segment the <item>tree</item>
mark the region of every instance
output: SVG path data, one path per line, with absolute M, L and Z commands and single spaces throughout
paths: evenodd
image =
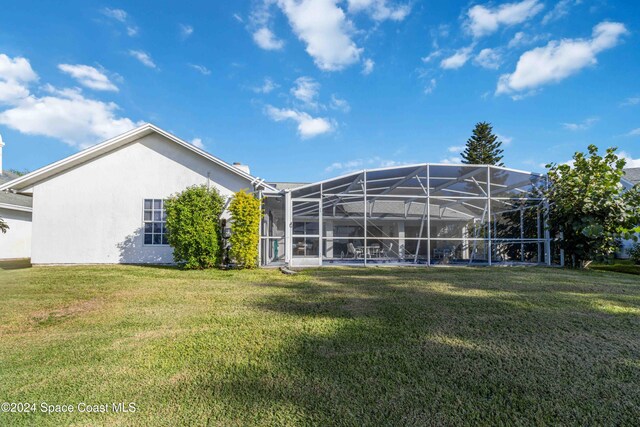
M 626 191 L 620 182 L 626 161 L 615 154 L 616 148 L 608 148 L 604 157 L 600 156 L 596 145 L 589 145 L 588 156 L 580 152 L 576 152 L 573 157 L 573 165 L 563 164 L 547 164 L 549 185 L 544 192 L 549 202 L 549 226 L 553 237 L 563 233 L 563 239 L 559 242 L 560 248 L 564 249 L 573 267 L 583 266 L 586 262 L 601 257 L 608 257 L 616 251 L 619 238 L 636 239 L 634 232 L 640 231 L 640 192 L 638 186 Z
M 503 150 L 500 148 L 502 143 L 495 134 L 493 134 L 492 126 L 486 122 L 481 122 L 476 124 L 471 137 L 467 140 L 465 149 L 461 155 L 463 164 L 486 164 L 490 165 L 503 166 L 502 159 Z
M 26 169 L 22 170 L 12 169 L 10 169 L 7 171 L 19 177 L 27 174 L 30 172 Z
M 260 200 L 249 194 L 241 190 L 235 194 L 229 206 L 229 211 L 231 215 L 232 229 L 232 233 L 230 239 L 230 256 L 237 264 L 240 268 L 255 268 L 258 264 L 258 248 L 260 237 L 260 221 L 262 217 L 261 204 Z
M 223 211 L 225 200 L 216 189 L 203 185 L 190 187 L 166 200 L 164 205 L 166 212 L 166 223 L 169 244 L 173 247 L 173 256 L 176 263 L 186 269 L 200 269 L 211 268 L 218 264 L 221 255 L 220 232 L 220 217 Z
M 8 224 L 1 218 L 0 219 L 0 232 L 4 234 L 6 233 L 9 228 Z

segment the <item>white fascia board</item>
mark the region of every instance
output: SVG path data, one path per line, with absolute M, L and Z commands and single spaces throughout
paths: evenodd
M 156 133 L 178 144 L 247 180 L 252 184 L 271 190 L 275 189 L 257 178 L 237 168 L 177 137 L 163 130 L 152 124 L 146 123 L 137 128 L 81 151 L 64 159 L 43 167 L 0 186 L 0 191 L 10 189 L 21 192 L 39 182 L 77 165 L 125 145 L 152 133 Z
M 0 209 L 4 209 L 11 210 L 28 212 L 32 212 L 34 210 L 30 207 L 16 205 L 4 203 L 0 203 Z

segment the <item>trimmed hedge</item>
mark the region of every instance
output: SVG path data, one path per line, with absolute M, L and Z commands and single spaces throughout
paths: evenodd
M 220 227 L 219 222 L 224 206 L 225 200 L 216 189 L 204 185 L 190 187 L 182 192 L 172 196 L 165 201 L 166 219 L 166 225 L 168 233 L 168 242 L 173 248 L 174 261 L 184 269 L 204 269 L 213 267 L 217 265 L 221 256 Z
M 242 190 L 235 194 L 228 208 L 231 215 L 231 225 L 232 233 L 230 239 L 230 258 L 235 261 L 239 268 L 254 268 L 258 266 L 258 248 L 260 239 L 259 234 L 260 221 L 262 216 L 261 207 L 261 201 L 253 196 Z

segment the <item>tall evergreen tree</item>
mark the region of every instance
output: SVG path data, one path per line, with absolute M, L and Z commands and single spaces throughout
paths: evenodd
M 493 134 L 492 126 L 486 122 L 481 122 L 476 124 L 471 137 L 467 140 L 465 150 L 461 155 L 463 164 L 486 164 L 499 166 L 503 166 L 502 160 L 503 156 L 501 147 L 502 143 L 495 134 Z

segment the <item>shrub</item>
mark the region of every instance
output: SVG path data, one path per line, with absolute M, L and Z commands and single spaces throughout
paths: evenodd
M 214 267 L 218 262 L 221 252 L 219 220 L 223 210 L 225 200 L 216 189 L 203 185 L 190 187 L 182 192 L 172 196 L 165 201 L 166 223 L 169 244 L 173 247 L 173 253 L 174 261 L 184 269 L 202 269 Z
M 230 239 L 230 256 L 237 264 L 241 268 L 255 268 L 258 264 L 259 228 L 262 215 L 261 208 L 261 201 L 242 190 L 235 194 L 229 206 L 229 210 L 231 215 L 231 224 L 232 233 Z
M 634 263 L 635 264 L 640 265 L 640 243 L 635 243 L 628 251 L 630 258 Z
M 554 164 L 547 165 L 548 169 L 549 186 L 544 194 L 550 202 L 549 219 L 551 235 L 563 234 L 563 238 L 558 244 L 564 249 L 573 267 L 577 267 L 599 258 L 607 258 L 616 251 L 618 240 L 633 238 L 633 233 L 640 230 L 637 226 L 640 221 L 640 187 L 624 190 L 620 182 L 624 174 L 625 159 L 615 154 L 616 148 L 608 148 L 604 156 L 598 155 L 598 148 L 594 145 L 589 145 L 587 154 L 577 152 L 573 157 L 574 161 L 573 165 L 564 164 L 560 165 Z
M 0 232 L 4 234 L 9 228 L 8 224 L 1 218 L 0 219 Z

